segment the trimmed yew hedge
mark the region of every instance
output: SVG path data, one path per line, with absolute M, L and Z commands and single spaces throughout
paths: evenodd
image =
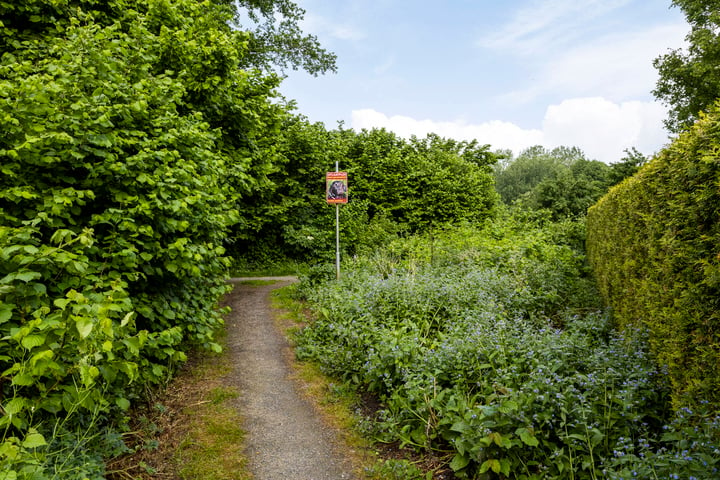
M 661 365 L 669 371 L 676 407 L 706 400 L 720 406 L 720 108 L 700 118 L 694 127 L 681 135 L 635 175 L 615 187 L 588 211 L 588 257 L 595 271 L 601 292 L 613 310 L 617 326 L 622 329 L 648 328 L 653 352 Z

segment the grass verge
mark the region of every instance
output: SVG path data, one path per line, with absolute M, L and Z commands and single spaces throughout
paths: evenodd
M 128 442 L 135 453 L 108 462 L 108 480 L 250 480 L 251 476 L 247 468 L 247 458 L 241 453 L 245 434 L 241 427 L 241 417 L 233 403 L 240 392 L 226 385 L 223 377 L 231 371 L 231 362 L 227 353 L 219 354 L 203 351 L 192 353 L 187 363 L 167 387 L 147 404 L 136 409 L 132 414 L 132 431 L 126 434 Z

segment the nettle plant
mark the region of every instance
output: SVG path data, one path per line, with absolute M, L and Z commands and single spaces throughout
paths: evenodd
M 306 291 L 317 312 L 317 320 L 299 335 L 298 355 L 318 362 L 327 372 L 377 396 L 382 405 L 371 429 L 377 439 L 423 450 L 434 450 L 448 454 L 449 466 L 462 478 L 571 479 L 630 478 L 641 473 L 641 478 L 712 477 L 716 471 L 712 452 L 718 449 L 718 423 L 706 414 L 672 421 L 668 380 L 649 355 L 646 335 L 641 331 L 620 334 L 612 330 L 608 314 L 598 310 L 594 293 L 587 291 L 578 251 L 571 255 L 567 247 L 552 242 L 546 232 L 491 226 L 470 240 L 463 231 L 464 247 L 455 250 L 455 261 L 451 261 L 450 239 L 436 239 L 435 267 L 412 254 L 426 250 L 416 243 L 394 258 L 394 270 L 379 268 L 377 259 L 361 259 L 346 268 L 342 281 L 318 285 Z

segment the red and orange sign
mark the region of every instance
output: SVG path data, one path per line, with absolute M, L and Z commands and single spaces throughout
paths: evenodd
M 328 204 L 346 204 L 348 201 L 348 181 L 347 172 L 327 172 L 326 177 L 326 200 Z

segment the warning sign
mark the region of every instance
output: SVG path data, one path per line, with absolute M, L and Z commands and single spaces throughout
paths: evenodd
M 348 201 L 348 185 L 347 172 L 328 172 L 326 175 L 326 200 L 328 204 L 346 204 Z

